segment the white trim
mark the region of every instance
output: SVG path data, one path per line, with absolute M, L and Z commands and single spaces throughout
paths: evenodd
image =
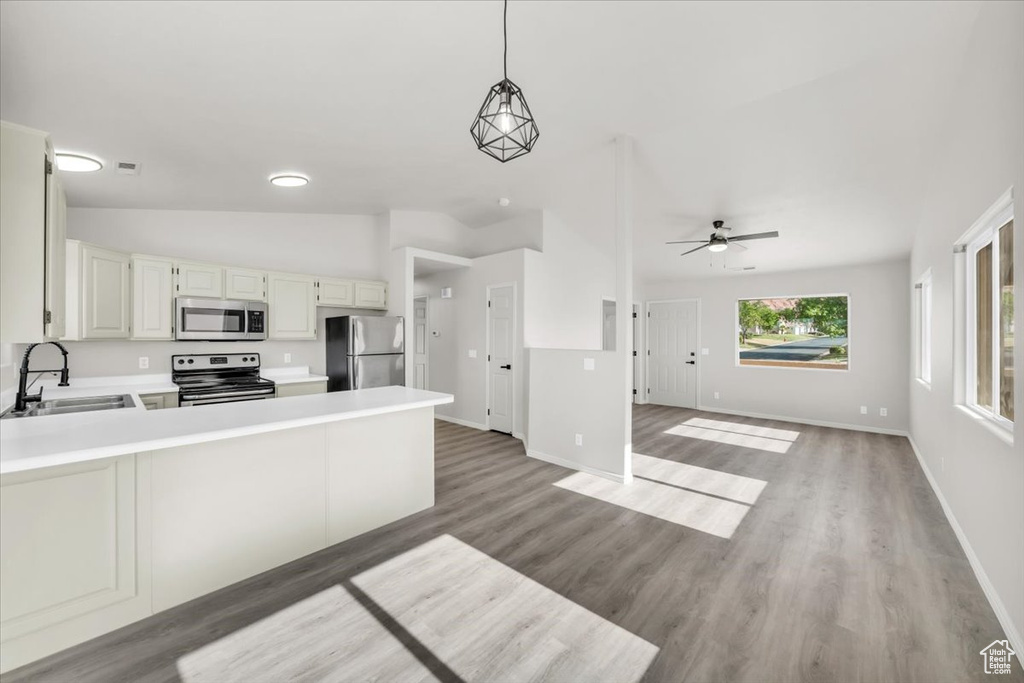
M 697 352 L 694 358 L 699 360 L 695 365 L 696 380 L 695 385 L 694 409 L 698 409 L 701 395 L 701 369 L 703 356 L 701 352 L 702 346 L 702 303 L 699 297 L 686 298 L 650 300 L 644 302 L 644 352 L 643 365 L 644 391 L 643 404 L 649 403 L 650 389 L 649 367 L 650 351 L 649 341 L 650 309 L 651 304 L 664 304 L 696 302 L 696 320 L 697 324 L 696 337 Z M 685 406 L 672 406 L 687 408 Z
M 434 418 L 458 425 L 483 431 L 489 431 L 487 425 L 445 415 L 439 414 L 435 412 Z
M 490 423 L 490 361 L 491 350 L 490 346 L 491 290 L 497 288 L 512 287 L 512 353 L 513 369 L 510 375 L 512 400 L 510 402 L 510 428 L 513 435 L 515 431 L 515 385 L 516 367 L 521 371 L 522 365 L 522 358 L 516 355 L 517 341 L 518 295 L 517 281 L 502 283 L 490 284 L 486 286 L 485 295 L 485 350 L 485 404 L 487 429 L 491 430 Z
M 972 419 L 972 421 L 988 431 L 1008 445 L 1012 446 L 1014 442 L 1014 437 L 1013 432 L 1001 423 L 994 420 L 991 414 L 986 411 L 980 410 L 972 406 L 963 404 L 953 404 L 955 408 L 968 417 Z
M 908 439 L 920 466 L 939 502 L 947 519 L 957 538 L 982 589 L 1007 637 L 1017 652 L 1024 652 L 1024 640 L 1014 625 L 1009 613 L 984 569 L 979 559 L 927 465 L 920 450 L 912 436 L 908 435 Z
M 904 430 L 834 422 L 752 412 L 725 409 L 716 407 L 698 406 L 697 410 L 701 411 L 746 417 L 765 419 L 817 426 L 890 435 L 899 436 L 908 436 L 908 432 Z
M 526 452 L 527 456 L 536 459 L 552 464 L 571 469 L 606 478 L 621 484 L 625 484 L 626 482 L 623 475 L 613 473 L 589 467 L 555 456 L 527 448 Z

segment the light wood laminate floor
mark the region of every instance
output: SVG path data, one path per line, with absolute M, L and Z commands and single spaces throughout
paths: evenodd
M 30 681 L 357 681 L 682 681 L 984 681 L 980 649 L 1005 637 L 905 438 L 649 406 L 633 411 L 636 485 L 630 489 L 526 457 L 519 440 L 441 422 L 436 422 L 436 507 L 9 673 L 3 683 Z M 1018 661 L 1013 674 L 1000 680 L 1024 681 Z

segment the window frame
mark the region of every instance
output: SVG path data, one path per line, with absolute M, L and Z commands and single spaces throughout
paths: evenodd
M 915 314 L 916 337 L 915 344 L 915 377 L 921 384 L 930 389 L 932 380 L 933 350 L 932 346 L 933 338 L 932 330 L 933 324 L 933 286 L 932 271 L 930 267 L 915 283 L 914 288 L 916 309 Z
M 1000 415 L 999 402 L 1001 384 L 1000 361 L 1002 351 L 1000 347 L 1001 303 L 999 231 L 1008 222 L 1014 220 L 1012 191 L 1007 191 L 972 227 L 961 242 L 965 259 L 964 301 L 965 305 L 965 352 L 963 360 L 965 365 L 964 407 L 1012 436 L 1014 422 Z M 977 364 L 978 360 L 977 335 L 977 253 L 991 244 L 992 253 L 990 289 L 992 294 L 991 328 L 992 375 L 991 379 L 992 405 L 991 411 L 979 404 L 977 394 Z

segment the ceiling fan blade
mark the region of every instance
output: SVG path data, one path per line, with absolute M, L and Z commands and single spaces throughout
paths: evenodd
M 706 248 L 707 244 L 703 244 L 703 245 L 690 250 L 681 254 L 680 255 L 680 256 L 684 256 Z
M 730 243 L 731 242 L 756 239 L 773 238 L 779 237 L 778 231 L 772 231 L 768 232 L 758 233 L 739 236 L 729 238 Z
M 706 244 L 709 242 L 706 240 L 687 240 L 683 241 L 672 241 L 664 243 L 666 244 L 684 244 L 688 243 L 699 244 Z
M 732 240 L 729 240 L 728 244 L 728 248 L 731 250 L 745 251 L 748 250 L 746 247 L 741 244 L 734 244 Z

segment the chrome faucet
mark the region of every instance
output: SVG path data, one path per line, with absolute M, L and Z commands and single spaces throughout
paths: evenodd
M 30 344 L 25 351 L 20 369 L 19 384 L 14 408 L 14 412 L 20 412 L 26 409 L 28 403 L 41 401 L 42 387 L 36 394 L 28 395 L 27 377 L 30 372 L 40 373 L 51 372 L 58 372 L 58 370 L 40 370 L 30 371 L 29 366 L 31 353 L 38 346 L 49 344 L 55 345 L 61 352 L 63 356 L 63 368 L 59 370 L 60 374 L 59 386 L 69 386 L 68 351 L 60 342 L 47 342 Z

